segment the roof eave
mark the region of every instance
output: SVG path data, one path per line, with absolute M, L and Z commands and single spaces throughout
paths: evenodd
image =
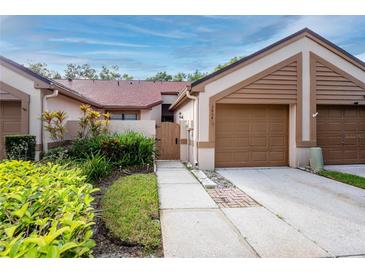
M 123 109 L 137 109 L 135 110 L 144 109 L 151 109 L 156 106 L 162 104 L 162 100 L 158 100 L 160 101 L 157 101 L 148 105 L 123 105 L 103 105 L 103 108 L 112 110 Z
M 317 40 L 316 43 L 321 42 L 328 45 L 337 51 L 345 55 L 348 59 L 353 61 L 352 63 L 357 66 L 365 72 L 365 63 L 359 59 L 338 46 L 321 36 L 308 28 L 305 28 L 274 43 L 248 56 L 243 58 L 238 61 L 227 66 L 221 69 L 206 76 L 191 83 L 192 91 L 202 91 L 201 87 L 204 83 L 217 77 L 225 73 L 240 65 L 243 65 L 255 58 L 259 58 L 264 54 L 268 52 L 275 51 L 277 47 L 285 43 L 291 43 L 293 39 L 297 40 L 302 38 L 307 37 L 313 40 Z

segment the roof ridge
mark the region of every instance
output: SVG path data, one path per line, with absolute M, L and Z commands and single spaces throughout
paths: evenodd
M 134 81 L 151 82 L 169 83 L 188 83 L 191 81 L 171 81 L 153 80 L 148 80 L 134 79 L 130 80 L 120 79 L 84 79 L 66 79 L 68 78 L 56 79 L 54 78 L 50 80 L 56 81 L 60 80 L 71 81 L 79 81 L 83 80 L 94 81 L 130 81 Z
M 192 87 L 197 85 L 211 78 L 215 77 L 215 76 L 251 59 L 265 52 L 274 48 L 279 45 L 296 37 L 305 33 L 312 35 L 317 38 L 323 42 L 328 44 L 332 47 L 339 51 L 361 65 L 361 66 L 365 67 L 365 63 L 361 60 L 335 44 L 325 38 L 307 27 L 302 29 L 275 42 L 263 48 L 258 50 L 247 56 L 240 59 L 239 60 L 205 76 L 191 83 Z

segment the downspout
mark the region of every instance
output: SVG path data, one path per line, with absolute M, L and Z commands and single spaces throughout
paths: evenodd
M 198 128 L 199 118 L 199 101 L 197 96 L 195 96 L 191 95 L 190 90 L 191 92 L 191 87 L 188 87 L 186 91 L 186 94 L 187 98 L 194 100 L 193 117 L 194 121 L 193 134 L 193 143 L 194 141 L 193 152 L 195 161 L 194 163 L 194 167 L 197 167 L 198 165 L 198 148 L 199 132 Z
M 48 110 L 48 108 L 47 99 L 52 98 L 58 96 L 58 90 L 54 90 L 52 94 L 46 95 L 43 96 L 42 108 L 42 112 L 47 112 Z M 42 140 L 43 151 L 45 154 L 48 150 L 48 142 L 47 138 L 48 136 L 45 131 L 43 124 L 43 121 L 41 121 Z

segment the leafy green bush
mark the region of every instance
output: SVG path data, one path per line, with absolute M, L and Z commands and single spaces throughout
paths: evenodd
M 152 164 L 153 162 L 155 150 L 155 139 L 146 137 L 142 134 L 135 132 L 129 132 L 124 134 L 102 135 L 92 138 L 75 140 L 72 147 L 72 157 L 79 159 L 84 159 L 91 155 L 100 154 L 104 155 L 111 161 L 113 165 L 124 166 L 130 166 Z
M 82 169 L 82 173 L 86 176 L 88 182 L 92 182 L 96 180 L 98 180 L 109 175 L 112 171 L 113 167 L 109 160 L 104 156 L 99 154 L 95 154 L 97 155 L 92 155 L 87 158 L 82 162 L 80 164 L 80 168 Z
M 52 148 L 54 149 L 49 149 L 49 151 L 43 155 L 42 161 L 51 162 L 61 162 L 66 160 L 70 158 L 70 150 L 68 147 L 64 147 L 62 146 L 63 147 Z
M 27 135 L 8 135 L 10 136 L 5 136 L 5 145 L 7 158 L 13 160 L 30 160 L 34 161 L 35 159 L 35 152 L 36 140 L 35 136 Z
M 123 156 L 119 159 L 118 164 L 124 166 L 144 165 L 153 163 L 155 150 L 155 139 L 146 137 L 143 134 L 135 132 L 129 132 L 129 133 L 118 135 L 118 139 L 123 146 Z
M 79 169 L 69 169 L 62 166 L 49 163 L 43 164 L 15 160 L 0 162 L 0 257 L 86 257 L 91 256 L 92 248 L 95 244 L 91 238 L 94 213 L 93 215 L 91 204 L 93 200 L 91 193 L 97 190 L 85 182 L 85 178 Z
M 96 154 L 101 153 L 101 143 L 105 140 L 107 140 L 111 137 L 107 135 L 100 135 L 95 137 L 89 138 L 79 138 L 75 140 L 74 139 L 70 153 L 73 158 L 78 159 L 84 159 L 91 155 L 95 155 Z

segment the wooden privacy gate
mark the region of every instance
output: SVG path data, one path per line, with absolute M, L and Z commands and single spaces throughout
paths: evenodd
M 156 126 L 156 145 L 158 153 L 157 158 L 161 160 L 180 160 L 180 125 L 175 123 L 169 122 L 162 122 Z

